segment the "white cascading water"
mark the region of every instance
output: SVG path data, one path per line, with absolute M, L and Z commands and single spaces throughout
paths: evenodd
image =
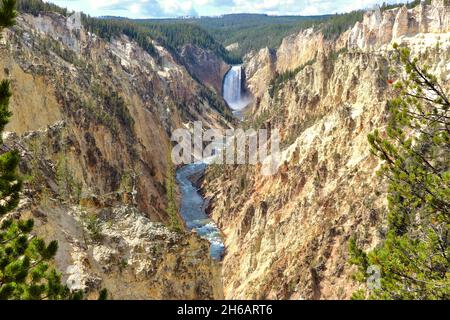
M 225 100 L 232 109 L 236 111 L 239 111 L 246 107 L 250 102 L 248 97 L 243 96 L 242 91 L 242 66 L 238 65 L 239 66 L 233 66 L 230 70 L 226 75 L 224 80 L 223 91 L 223 96 Z

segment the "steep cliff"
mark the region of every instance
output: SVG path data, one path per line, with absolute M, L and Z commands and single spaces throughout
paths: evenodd
M 84 30 L 79 13 L 67 18 L 55 13 L 43 13 L 38 16 L 20 14 L 15 27 L 6 31 L 2 38 L 0 53 L 3 77 L 11 79 L 14 94 L 11 105 L 13 116 L 7 128 L 5 149 L 18 148 L 23 155 L 22 172 L 27 176 L 27 188 L 24 194 L 24 205 L 17 211 L 25 216 L 33 214 L 38 222 L 38 233 L 48 239 L 58 239 L 60 246 L 56 264 L 70 287 L 91 290 L 105 286 L 115 298 L 208 298 L 220 297 L 220 282 L 216 279 L 213 271 L 215 267 L 208 254 L 208 244 L 189 234 L 175 234 L 160 224 L 171 220 L 165 211 L 167 203 L 165 186 L 171 131 L 197 119 L 207 126 L 221 127 L 227 125 L 223 115 L 229 111 L 219 96 L 192 78 L 184 66 L 179 64 L 169 51 L 155 43 L 157 54 L 152 56 L 124 35 L 107 41 Z
M 231 67 L 219 57 L 210 51 L 188 44 L 183 47 L 180 54 L 184 63 L 191 74 L 204 84 L 214 90 L 217 94 L 222 95 L 222 91 L 223 79 Z
M 413 36 L 419 34 L 436 34 L 448 32 L 450 21 L 450 13 L 445 1 L 433 1 L 431 5 L 422 4 L 414 8 L 409 10 L 404 6 L 399 8 L 388 10 L 382 13 L 379 8 L 365 15 L 364 19 L 361 23 L 357 23 L 352 30 L 342 36 L 348 41 L 347 46 L 354 48 L 359 48 L 365 50 L 376 49 L 404 37 Z
M 276 67 L 275 63 L 276 59 L 275 53 L 268 48 L 264 48 L 266 49 L 262 49 L 257 53 L 251 53 L 247 55 L 244 60 L 245 64 L 245 72 L 247 80 L 246 86 L 251 93 L 256 97 L 260 97 L 264 92 L 269 84 L 269 82 L 276 71 Z
M 445 1 L 438 1 L 434 0 L 431 5 L 422 4 L 410 10 L 405 6 L 383 11 L 378 8 L 365 13 L 362 21 L 356 23 L 354 27 L 341 34 L 336 40 L 325 39 L 321 32 L 316 32 L 311 28 L 285 38 L 271 60 L 265 59 L 266 53 L 265 49 L 247 59 L 245 64 L 249 88 L 253 93 L 255 97 L 261 97 L 275 73 L 281 73 L 295 69 L 315 59 L 318 55 L 346 49 L 370 52 L 386 51 L 393 42 L 411 42 L 410 45 L 419 46 L 425 50 L 440 41 L 441 34 L 447 34 L 450 22 L 449 4 Z M 275 71 L 271 73 L 265 73 L 263 78 L 260 73 L 256 74 L 251 70 L 260 69 L 264 70 L 269 68 Z M 255 63 L 259 68 L 254 68 Z
M 408 44 L 415 55 L 434 67 L 433 71 L 448 90 L 450 75 L 450 27 L 448 20 L 450 9 L 438 1 L 431 6 L 423 6 L 410 10 L 400 8 L 381 12 L 377 10 L 366 14 L 364 20 L 335 40 L 327 40 L 319 33 L 308 30 L 286 39 L 278 50 L 274 59 L 267 59 L 267 53 L 263 51 L 246 61 L 249 88 L 258 99 L 252 110 L 248 126 L 280 129 L 282 141 L 281 165 L 277 174 L 269 177 L 262 176 L 258 167 L 244 166 L 230 167 L 216 166 L 209 169 L 203 188 L 207 196 L 212 199 L 211 214 L 225 233 L 227 253 L 224 260 L 223 271 L 225 298 L 330 299 L 347 299 L 359 286 L 351 279 L 354 271 L 348 262 L 348 239 L 355 234 L 365 248 L 373 248 L 383 236 L 385 230 L 383 224 L 386 218 L 385 185 L 375 174 L 380 164 L 371 154 L 366 135 L 386 124 L 386 102 L 390 97 L 389 68 L 393 42 Z M 277 72 L 262 74 L 254 71 L 263 69 L 281 72 L 288 70 L 294 71 L 291 76 L 267 89 Z

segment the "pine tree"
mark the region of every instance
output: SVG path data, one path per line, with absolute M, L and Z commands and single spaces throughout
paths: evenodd
M 18 152 L 13 151 L 0 155 L 0 299 L 31 299 L 35 300 L 48 299 L 81 298 L 81 293 L 71 293 L 67 287 L 61 284 L 61 276 L 48 264 L 54 257 L 58 248 L 57 241 L 52 241 L 48 245 L 41 239 L 31 235 L 34 224 L 32 220 L 22 221 L 5 216 L 17 207 L 22 186 L 22 182 L 17 170 L 20 159 Z M 11 116 L 8 106 L 11 94 L 9 81 L 5 80 L 0 83 L 0 136 Z M 15 0 L 2 0 L 2 5 L 0 9 L 0 30 L 14 25 L 16 15 L 15 6 Z
M 167 202 L 166 212 L 169 217 L 169 228 L 173 231 L 182 233 L 183 229 L 178 212 L 178 209 L 176 197 L 176 183 L 175 179 L 176 175 L 175 169 L 172 163 L 171 157 L 169 155 L 167 164 L 166 183 L 165 182 Z
M 388 180 L 388 228 L 386 238 L 379 247 L 368 253 L 357 247 L 355 238 L 350 243 L 351 262 L 359 266 L 358 278 L 362 281 L 368 281 L 367 269 L 371 266 L 379 266 L 381 273 L 380 283 L 369 291 L 358 291 L 353 298 L 388 299 L 450 299 L 450 126 L 449 99 L 428 66 L 420 67 L 418 58 L 411 58 L 410 50 L 394 45 L 403 72 L 398 73 L 402 78 L 394 84 L 393 88 L 396 95 L 389 103 L 390 119 L 386 132 L 381 133 L 377 131 L 368 137 L 374 154 L 385 162 L 379 174 Z

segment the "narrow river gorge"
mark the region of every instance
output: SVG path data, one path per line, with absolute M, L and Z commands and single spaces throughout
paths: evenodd
M 187 228 L 196 232 L 203 238 L 207 240 L 211 243 L 211 257 L 216 260 L 221 260 L 224 252 L 224 246 L 220 231 L 214 222 L 207 216 L 205 209 L 205 201 L 194 182 L 192 178 L 203 174 L 206 168 L 206 164 L 202 163 L 196 163 L 184 166 L 177 171 L 177 180 L 181 193 L 181 215 L 185 222 Z
M 176 178 L 181 192 L 181 205 L 180 212 L 183 219 L 188 230 L 195 231 L 201 237 L 209 241 L 211 245 L 211 257 L 215 260 L 220 261 L 223 257 L 225 251 L 225 247 L 221 232 L 213 220 L 207 215 L 206 210 L 205 200 L 201 194 L 198 187 L 195 182 L 195 178 L 203 175 L 208 164 L 205 161 L 186 165 L 177 170 Z M 231 67 L 229 71 L 225 76 L 223 83 L 223 95 L 224 99 L 233 111 L 236 117 L 240 117 L 243 109 L 249 104 L 250 100 L 243 91 L 243 69 L 241 65 Z

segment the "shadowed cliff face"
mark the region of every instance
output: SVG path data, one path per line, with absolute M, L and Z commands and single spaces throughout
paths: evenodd
M 222 95 L 222 86 L 224 77 L 230 68 L 223 60 L 210 51 L 190 45 L 185 45 L 182 49 L 180 54 L 184 63 L 191 74 L 205 85 L 214 90 L 218 95 Z
M 210 167 L 203 187 L 207 196 L 212 199 L 211 214 L 226 235 L 226 254 L 223 268 L 225 298 L 338 299 L 349 298 L 359 285 L 352 280 L 353 270 L 348 263 L 348 242 L 350 237 L 356 235 L 366 249 L 373 248 L 383 236 L 386 214 L 385 185 L 376 175 L 379 161 L 371 156 L 367 135 L 375 129 L 385 126 L 387 117 L 386 102 L 390 98 L 389 69 L 393 41 L 408 44 L 421 60 L 433 66 L 433 71 L 448 90 L 449 86 L 450 31 L 448 21 L 449 7 L 441 8 L 434 6 L 410 10 L 398 9 L 381 13 L 368 13 L 363 21 L 334 41 L 325 41 L 322 35 L 309 30 L 285 39 L 274 57 L 264 50 L 245 61 L 249 88 L 258 99 L 252 109 L 249 125 L 280 129 L 283 148 L 281 165 L 277 174 L 270 177 L 261 176 L 258 168 L 241 166 L 233 167 Z M 281 72 L 286 70 L 297 70 L 296 74 L 278 85 L 275 90 L 266 90 L 276 71 Z M 392 37 L 378 37 L 388 32 L 389 28 L 397 30 Z M 426 12 L 425 17 L 416 27 L 419 12 Z M 409 21 L 407 31 L 401 25 L 405 15 Z M 356 38 L 354 30 L 364 30 Z M 394 21 L 391 27 L 381 21 Z
M 171 298 L 208 299 L 220 296 L 220 281 L 216 281 L 213 264 L 208 255 L 208 244 L 195 236 L 174 234 L 162 225 L 151 225 L 160 222 L 165 223 L 170 219 L 165 211 L 167 203 L 165 185 L 172 130 L 179 128 L 192 121 L 202 121 L 205 126 L 222 127 L 228 125 L 219 111 L 226 111 L 225 103 L 208 89 L 192 78 L 186 68 L 178 63 L 165 48 L 156 45 L 158 57 L 154 58 L 125 36 L 106 41 L 85 31 L 76 15 L 67 19 L 57 14 L 47 13 L 36 17 L 25 14 L 19 16 L 15 27 L 5 32 L 0 48 L 1 76 L 12 80 L 13 99 L 11 105 L 13 116 L 7 128 L 6 148 L 18 147 L 23 157 L 22 172 L 29 177 L 23 203 L 18 212 L 26 216 L 33 214 L 38 221 L 38 232 L 48 239 L 58 239 L 61 249 L 58 253 L 57 264 L 71 288 L 79 287 L 89 291 L 104 286 L 112 292 L 114 298 Z M 135 216 L 137 220 L 114 218 L 124 205 Z M 148 233 L 135 231 L 148 226 Z M 116 230 L 113 225 L 120 222 L 120 228 Z

